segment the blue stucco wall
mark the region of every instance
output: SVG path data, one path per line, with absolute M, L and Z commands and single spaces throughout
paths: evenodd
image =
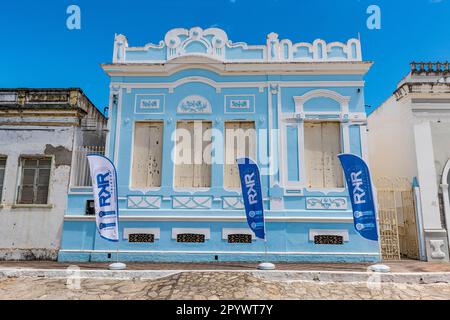
M 301 147 L 302 113 L 317 120 L 329 120 L 341 122 L 342 127 L 341 138 L 345 151 L 364 156 L 360 129 L 365 122 L 360 115 L 365 115 L 364 100 L 363 74 L 344 73 L 278 74 L 216 72 L 207 67 L 191 66 L 187 62 L 185 67 L 175 72 L 140 76 L 129 74 L 111 76 L 111 90 L 118 100 L 110 108 L 109 158 L 113 160 L 118 170 L 119 202 L 121 219 L 120 230 L 121 238 L 126 228 L 160 228 L 160 238 L 153 243 L 130 243 L 122 238 L 119 244 L 119 253 L 122 260 L 139 261 L 217 261 L 240 261 L 259 261 L 263 259 L 264 247 L 263 242 L 254 240 L 252 244 L 230 244 L 221 237 L 224 228 L 247 228 L 244 212 L 241 207 L 227 207 L 226 200 L 235 201 L 242 198 L 239 191 L 225 189 L 223 183 L 224 168 L 222 164 L 212 164 L 211 188 L 204 190 L 179 191 L 173 187 L 174 164 L 172 160 L 173 141 L 172 136 L 178 120 L 210 120 L 213 128 L 223 132 L 226 121 L 253 121 L 257 130 L 265 130 L 265 139 L 269 140 L 275 134 L 269 130 L 277 130 L 276 145 L 261 148 L 278 161 L 279 169 L 269 175 L 263 175 L 262 186 L 267 218 L 268 250 L 269 258 L 274 261 L 327 261 L 338 262 L 379 261 L 379 243 L 363 239 L 354 230 L 347 189 L 311 190 L 306 188 L 302 169 L 304 152 Z M 59 256 L 60 261 L 107 261 L 115 259 L 116 245 L 100 238 L 96 232 L 94 219 L 85 216 L 86 201 L 93 198 L 90 191 L 73 189 L 69 195 L 61 249 Z M 135 121 L 159 120 L 163 122 L 162 184 L 160 188 L 149 190 L 134 190 L 130 186 Z M 172 228 L 198 228 L 211 230 L 211 238 L 200 244 L 177 243 L 172 237 Z M 349 239 L 343 245 L 318 245 L 309 239 L 310 230 L 334 230 L 348 234 Z M 181 114 L 176 110 L 181 101 L 190 96 L 200 96 L 210 103 L 212 112 L 199 114 Z M 168 57 L 162 49 L 155 49 L 127 51 L 127 58 L 134 61 L 149 60 L 164 60 Z M 265 55 L 260 49 L 227 48 L 227 58 L 260 59 Z M 209 204 L 205 207 L 177 208 L 174 204 L 176 197 L 201 198 Z M 129 205 L 130 196 L 153 200 L 156 206 L 140 207 Z M 328 92 L 327 96 L 315 96 L 304 103 L 300 114 L 295 99 L 315 92 Z M 248 100 L 249 106 L 244 110 L 232 110 L 229 105 L 232 98 Z M 186 52 L 205 53 L 201 43 L 193 42 L 186 46 Z M 335 48 L 328 53 L 329 58 L 342 57 L 341 49 Z M 139 102 L 151 99 L 156 107 L 143 108 Z M 262 154 L 256 160 L 263 169 L 268 167 Z M 345 206 L 336 205 L 335 199 L 346 202 Z M 287 127 L 280 125 L 287 119 Z

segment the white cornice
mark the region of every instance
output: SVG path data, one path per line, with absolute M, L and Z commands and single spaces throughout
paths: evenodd
M 110 76 L 169 76 L 183 70 L 196 69 L 203 69 L 211 71 L 221 75 L 296 75 L 324 75 L 328 74 L 351 75 L 365 75 L 369 70 L 373 62 L 296 62 L 294 63 L 235 63 L 231 64 L 219 63 L 191 63 L 143 64 L 103 64 L 101 68 Z
M 220 93 L 223 88 L 257 88 L 261 92 L 262 92 L 271 85 L 277 85 L 282 88 L 299 88 L 303 87 L 312 88 L 348 87 L 362 87 L 365 85 L 364 81 L 295 81 L 273 82 L 216 82 L 207 78 L 201 77 L 186 77 L 171 83 L 135 83 L 115 82 L 110 85 L 112 86 L 116 86 L 127 90 L 136 89 L 160 89 L 162 90 L 167 89 L 171 94 L 179 86 L 188 83 L 195 83 L 195 82 L 207 84 L 216 89 L 216 93 Z
M 171 216 L 128 216 L 122 215 L 120 218 L 121 221 L 157 221 L 161 222 L 172 221 L 205 222 L 242 222 L 246 221 L 245 215 L 239 216 L 193 216 L 189 215 Z M 321 216 L 311 217 L 297 217 L 275 216 L 267 216 L 265 221 L 274 222 L 307 222 L 330 223 L 353 223 L 353 218 L 351 214 L 347 217 L 325 217 Z M 64 218 L 65 221 L 95 221 L 95 216 L 76 215 L 66 215 Z

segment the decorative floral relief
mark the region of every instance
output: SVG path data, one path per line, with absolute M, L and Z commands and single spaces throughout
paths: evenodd
M 315 209 L 336 210 L 345 210 L 348 208 L 348 204 L 346 198 L 336 198 L 324 197 L 318 198 L 320 197 L 316 198 L 307 198 L 306 203 L 307 209 Z
M 202 97 L 198 96 L 190 96 L 181 101 L 178 107 L 178 113 L 211 113 L 212 111 L 209 101 Z
M 141 99 L 141 103 L 140 107 L 143 109 L 159 109 L 160 107 L 160 100 L 156 99 L 143 99 L 142 101 Z

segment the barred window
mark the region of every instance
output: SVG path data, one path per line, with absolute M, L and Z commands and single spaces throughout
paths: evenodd
M 49 185 L 51 170 L 51 159 L 43 157 L 39 158 L 33 158 L 23 157 L 20 159 L 21 171 L 21 180 L 18 189 L 18 197 L 17 204 L 47 204 L 48 202 Z
M 342 245 L 344 244 L 344 240 L 343 236 L 333 235 L 318 235 L 314 236 L 314 242 L 315 244 L 324 245 Z
M 182 243 L 204 243 L 205 241 L 205 235 L 203 234 L 178 234 L 177 237 L 177 242 Z
M 129 242 L 132 243 L 151 243 L 155 242 L 155 238 L 154 234 L 130 234 L 129 237 Z
M 247 244 L 252 243 L 252 236 L 249 234 L 232 234 L 228 235 L 228 243 L 240 243 Z
M 2 200 L 2 196 L 4 185 L 4 181 L 6 165 L 6 157 L 0 157 L 0 201 Z

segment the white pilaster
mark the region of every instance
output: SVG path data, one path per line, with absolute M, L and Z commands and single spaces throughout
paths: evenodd
M 434 159 L 434 155 L 431 130 L 430 122 L 422 122 L 414 126 L 415 143 L 416 151 L 418 178 L 421 191 L 421 200 L 423 215 L 424 229 L 433 229 L 438 230 L 442 229 L 441 225 L 438 198 L 438 192 L 436 183 L 437 179 Z
M 420 188 L 420 200 L 422 207 L 423 226 L 425 237 L 427 257 L 427 261 L 449 261 L 449 251 L 447 237 L 447 232 L 443 229 L 441 221 L 438 197 L 437 177 L 436 172 L 432 136 L 430 121 L 420 123 L 414 125 L 414 130 L 418 177 Z

